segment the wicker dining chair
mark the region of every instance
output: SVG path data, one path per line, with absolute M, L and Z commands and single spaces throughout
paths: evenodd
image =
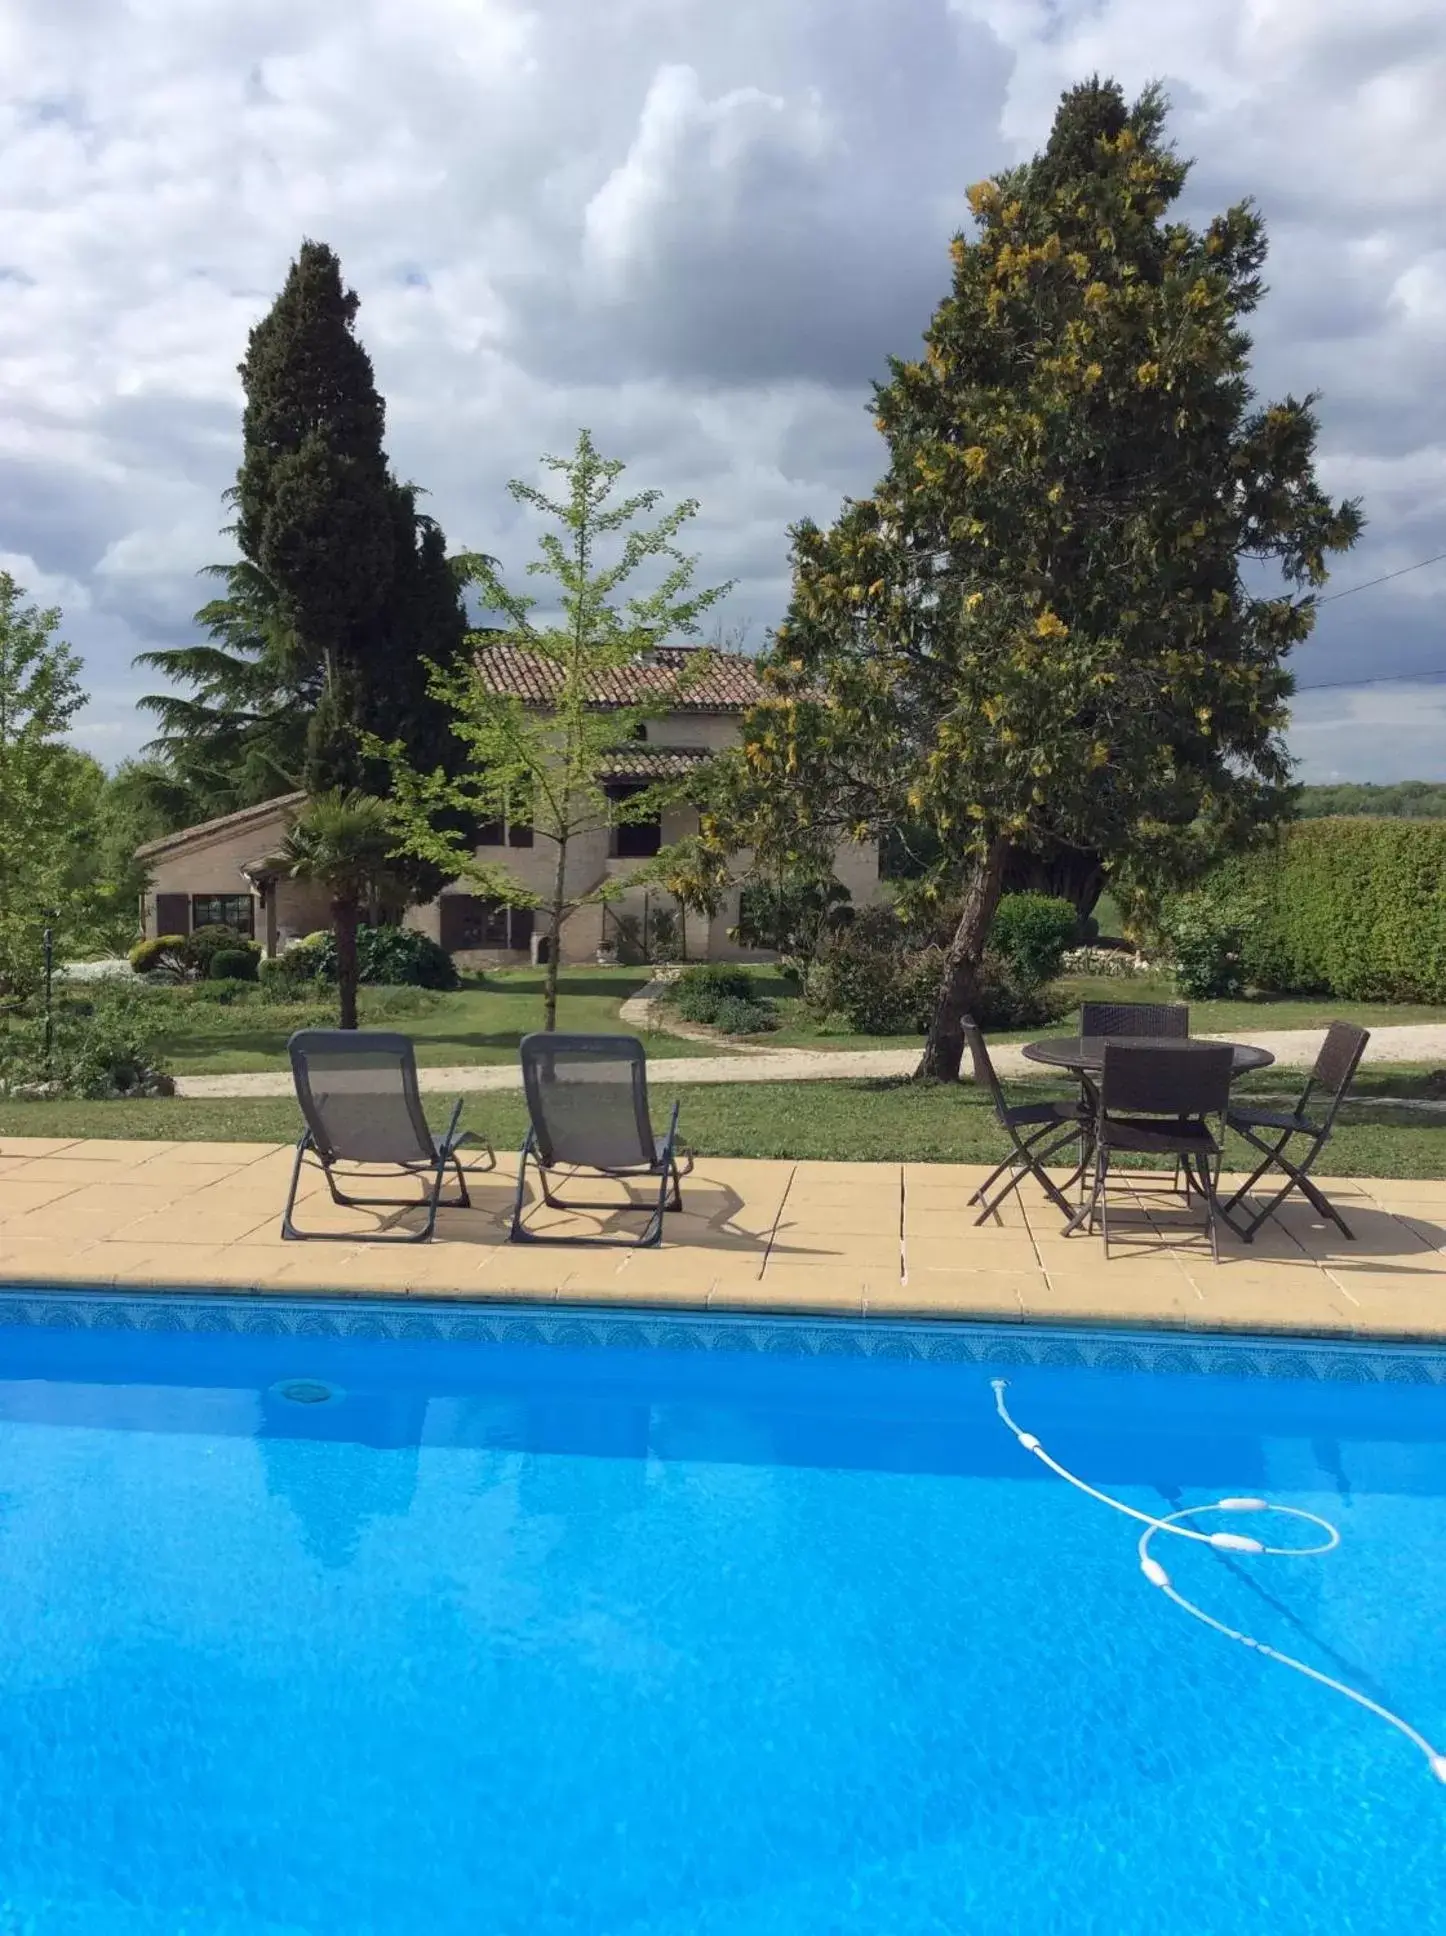
M 1083 1037 L 1184 1039 L 1189 1037 L 1189 1007 L 1184 1004 L 1111 1003 L 1087 1001 L 1081 1004 L 1079 1033 Z
M 1333 1222 L 1349 1241 L 1355 1237 L 1342 1216 L 1311 1181 L 1308 1173 L 1331 1134 L 1335 1118 L 1354 1078 L 1370 1038 L 1369 1031 L 1340 1021 L 1331 1024 L 1315 1063 L 1293 1111 L 1276 1112 L 1233 1105 L 1227 1115 L 1226 1126 L 1263 1154 L 1261 1162 L 1222 1208 L 1230 1225 L 1247 1243 L 1292 1192 L 1298 1188 L 1320 1214 Z M 1257 1182 L 1272 1168 L 1285 1174 L 1286 1182 L 1269 1201 L 1242 1229 L 1228 1213 L 1252 1191 Z M 1302 1138 L 1308 1145 L 1298 1163 L 1285 1154 L 1293 1138 Z M 1326 1105 L 1318 1115 L 1307 1115 L 1313 1093 L 1322 1092 Z
M 1092 1233 L 1097 1211 L 1100 1217 L 1106 1258 L 1109 1254 L 1107 1182 L 1112 1155 L 1125 1153 L 1172 1156 L 1185 1168 L 1206 1200 L 1206 1228 L 1213 1256 L 1218 1263 L 1218 1179 L 1224 1139 L 1211 1130 L 1209 1118 L 1225 1119 L 1235 1056 L 1231 1044 L 1109 1043 L 1105 1046 L 1094 1135 L 1095 1180 L 1087 1203 L 1072 1217 L 1067 1235 L 1082 1227 Z
M 1083 1102 L 1070 1103 L 1051 1101 L 1020 1105 L 1009 1104 L 990 1057 L 983 1033 L 973 1019 L 965 1019 L 962 1030 L 976 1084 L 990 1095 L 996 1116 L 1012 1145 L 1011 1152 L 967 1201 L 983 1205 L 975 1224 L 982 1224 L 1030 1174 L 1069 1219 L 1074 1209 L 1043 1166 L 1047 1159 L 1074 1141 L 1079 1147 L 1079 1161 L 1066 1187 L 1085 1172 L 1090 1152 L 1091 1114 Z M 987 1200 L 990 1189 L 1008 1171 L 1013 1170 L 1009 1181 L 992 1200 Z

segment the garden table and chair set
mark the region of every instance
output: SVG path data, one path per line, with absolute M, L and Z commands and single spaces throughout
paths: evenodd
M 1234 1102 L 1230 1090 L 1237 1077 L 1272 1065 L 1273 1054 L 1257 1046 L 1190 1037 L 1187 1005 L 1085 1002 L 1078 1036 L 1046 1038 L 1023 1048 L 1026 1060 L 1076 1076 L 1080 1092 L 1068 1101 L 1010 1104 L 993 1066 L 983 1033 L 971 1020 L 963 1029 L 976 1082 L 988 1092 L 1012 1150 L 969 1201 L 981 1205 L 978 1224 L 997 1216 L 1000 1204 L 1030 1176 L 1064 1215 L 1064 1235 L 1092 1234 L 1098 1218 L 1107 1258 L 1110 1253 L 1108 1181 L 1114 1157 L 1158 1158 L 1171 1162 L 1187 1201 L 1197 1191 L 1205 1205 L 1205 1228 L 1217 1263 L 1221 1221 L 1247 1243 L 1295 1190 L 1350 1240 L 1354 1233 L 1311 1178 L 1310 1171 L 1327 1140 L 1369 1040 L 1369 1032 L 1344 1022 L 1333 1022 L 1295 1106 L 1279 1111 Z M 1257 1166 L 1223 1204 L 1218 1191 L 1226 1129 L 1237 1135 L 1259 1155 Z M 1045 1166 L 1072 1146 L 1078 1157 L 1062 1187 Z M 1261 1207 L 1252 1210 L 1246 1201 L 1271 1171 L 1283 1180 Z M 1080 1185 L 1080 1202 L 1072 1205 L 1065 1192 Z
M 1047 1038 L 1023 1050 L 1028 1060 L 1075 1075 L 1080 1089 L 1072 1100 L 1011 1104 L 1002 1088 L 981 1030 L 969 1020 L 963 1029 L 976 1081 L 990 1097 L 1011 1151 L 970 1199 L 982 1224 L 1030 1176 L 1065 1217 L 1065 1234 L 1092 1233 L 1098 1217 L 1109 1255 L 1108 1178 L 1116 1156 L 1170 1159 L 1188 1202 L 1195 1191 L 1203 1198 L 1212 1252 L 1218 1260 L 1218 1223 L 1223 1220 L 1247 1242 L 1294 1189 L 1350 1238 L 1350 1229 L 1309 1177 L 1369 1039 L 1365 1031 L 1335 1022 L 1295 1108 L 1282 1112 L 1238 1106 L 1230 1097 L 1235 1077 L 1273 1062 L 1270 1052 L 1253 1046 L 1192 1039 L 1185 1005 L 1084 1003 L 1077 1037 Z M 469 1208 L 468 1174 L 497 1167 L 487 1139 L 460 1128 L 461 1100 L 440 1137 L 430 1129 L 421 1100 L 414 1045 L 404 1034 L 308 1028 L 288 1044 L 303 1123 L 282 1218 L 284 1238 L 423 1243 L 432 1237 L 440 1208 Z M 524 1037 L 519 1055 L 529 1122 L 513 1199 L 509 1238 L 514 1242 L 659 1244 L 666 1211 L 681 1211 L 681 1178 L 691 1163 L 679 1140 L 676 1104 L 661 1136 L 650 1118 L 644 1045 L 632 1036 L 554 1032 Z M 560 1172 L 646 1183 L 654 1192 L 646 1225 L 639 1237 L 574 1235 L 530 1226 L 523 1214 L 532 1170 L 549 1209 L 613 1211 L 623 1206 L 560 1198 L 555 1180 Z M 373 1231 L 301 1229 L 296 1222 L 298 1191 L 307 1162 L 320 1166 L 334 1204 L 391 1211 L 388 1227 Z M 1218 1198 L 1225 1128 L 1252 1144 L 1262 1160 L 1225 1205 Z M 419 1180 L 425 1193 L 415 1202 L 348 1194 L 338 1182 L 378 1170 Z M 1272 1169 L 1285 1178 L 1269 1201 L 1240 1225 L 1230 1215 Z M 1077 1161 L 1062 1187 L 1045 1166 L 1072 1145 Z M 398 1215 L 422 1210 L 421 1228 L 396 1227 Z M 464 1166 L 460 1153 L 469 1143 L 481 1147 L 481 1159 Z M 1078 1182 L 1081 1202 L 1072 1205 L 1065 1192 Z

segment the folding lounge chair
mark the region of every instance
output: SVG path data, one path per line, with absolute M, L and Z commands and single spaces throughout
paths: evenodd
M 1207 1118 L 1225 1118 L 1235 1055 L 1231 1044 L 1152 1044 L 1109 1041 L 1105 1048 L 1094 1137 L 1095 1174 L 1090 1198 L 1072 1220 L 1066 1235 L 1084 1226 L 1092 1233 L 1096 1214 L 1100 1215 L 1106 1258 L 1109 1254 L 1107 1182 L 1111 1156 L 1116 1152 L 1171 1156 L 1181 1163 L 1206 1200 L 1206 1230 L 1217 1262 L 1218 1179 L 1223 1139 L 1212 1132 Z
M 308 1029 L 295 1032 L 288 1044 L 297 1097 L 306 1125 L 298 1143 L 282 1224 L 282 1238 L 358 1242 L 424 1242 L 432 1237 L 448 1168 L 455 1171 L 459 1193 L 446 1207 L 471 1207 L 458 1149 L 475 1143 L 486 1149 L 487 1161 L 468 1170 L 496 1168 L 495 1153 L 487 1139 L 457 1128 L 463 1101 L 459 1098 L 444 1136 L 437 1139 L 430 1130 L 421 1105 L 413 1043 L 396 1033 Z M 292 1219 L 303 1162 L 309 1154 L 320 1164 L 334 1202 L 349 1208 L 427 1209 L 426 1226 L 416 1233 L 304 1231 Z M 363 1174 L 395 1171 L 424 1180 L 428 1194 L 420 1200 L 350 1196 L 340 1191 L 332 1169 L 339 1163 L 367 1166 Z
M 1309 1179 L 1308 1172 L 1331 1133 L 1333 1124 L 1369 1041 L 1369 1032 L 1341 1021 L 1332 1024 L 1294 1110 L 1282 1113 L 1233 1105 L 1227 1114 L 1227 1126 L 1263 1154 L 1261 1163 L 1222 1208 L 1233 1229 L 1247 1242 L 1293 1190 L 1299 1188 L 1316 1210 L 1335 1223 L 1348 1240 L 1354 1236 L 1342 1217 Z M 1271 1168 L 1285 1174 L 1285 1184 L 1242 1229 L 1228 1214 Z M 1309 1145 L 1298 1163 L 1284 1153 L 1293 1136 L 1306 1139 Z M 1305 1114 L 1315 1090 L 1323 1091 L 1328 1099 L 1324 1109 L 1316 1119 Z
M 655 1136 L 649 1111 L 644 1047 L 635 1037 L 612 1034 L 567 1034 L 554 1031 L 531 1033 L 521 1041 L 520 1053 L 530 1125 L 519 1168 L 511 1231 L 513 1241 L 649 1247 L 660 1243 L 665 1210 L 682 1210 L 677 1132 L 678 1106 L 674 1104 L 666 1136 Z M 658 1198 L 642 1237 L 552 1236 L 527 1229 L 521 1221 L 529 1163 L 536 1166 L 544 1202 L 552 1208 L 617 1210 L 617 1203 L 567 1201 L 554 1194 L 548 1173 L 560 1167 L 618 1179 L 657 1179 Z
M 1012 1152 L 968 1199 L 983 1206 L 975 1224 L 982 1224 L 1029 1174 L 1033 1176 L 1068 1218 L 1074 1214 L 1071 1205 L 1043 1167 L 1047 1159 L 1072 1142 L 1079 1146 L 1080 1160 L 1066 1187 L 1082 1175 L 1087 1162 L 1090 1116 L 1083 1103 L 1045 1102 L 1010 1106 L 995 1071 L 981 1029 L 970 1019 L 963 1022 L 963 1037 L 970 1056 L 976 1084 L 990 1094 L 998 1121 L 1013 1145 Z M 1008 1182 L 991 1201 L 987 1193 L 1006 1172 L 1013 1171 Z

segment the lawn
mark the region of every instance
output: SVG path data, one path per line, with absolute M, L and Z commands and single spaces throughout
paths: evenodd
M 860 1081 L 773 1084 L 653 1085 L 653 1111 L 661 1121 L 674 1098 L 680 1100 L 683 1139 L 700 1154 L 827 1160 L 973 1162 L 1004 1155 L 1005 1142 L 985 1099 L 972 1085 L 915 1087 L 906 1081 Z M 93 1137 L 286 1142 L 299 1132 L 299 1118 L 292 1101 L 178 1099 L 127 1103 L 0 1102 L 0 1153 L 6 1136 L 67 1138 Z M 1426 1071 L 1401 1066 L 1362 1071 L 1340 1124 L 1318 1167 L 1321 1174 L 1440 1178 L 1446 1171 L 1446 1113 L 1419 1106 L 1437 1092 Z M 519 1147 L 526 1129 L 521 1094 L 506 1091 L 469 1097 L 463 1119 L 488 1132 L 500 1149 Z M 1282 1099 L 1295 1093 L 1295 1085 L 1269 1070 L 1239 1083 L 1236 1093 Z M 1068 1093 L 1062 1084 L 1042 1079 L 1011 1087 L 1017 1096 L 1031 1098 Z M 454 1097 L 427 1097 L 428 1116 L 439 1126 L 446 1122 Z M 1244 1153 L 1238 1146 L 1227 1152 L 1227 1164 L 1241 1165 Z
M 1426 1005 L 1347 1002 L 1334 997 L 1289 997 L 1264 994 L 1241 999 L 1190 1003 L 1192 1032 L 1201 1034 L 1323 1028 L 1336 1019 L 1349 1020 L 1368 1028 L 1419 1023 L 1446 1023 L 1446 1008 Z M 808 1017 L 794 988 L 772 968 L 753 968 L 758 993 L 775 1002 L 784 1020 L 778 1031 L 751 1039 L 768 1045 L 839 1051 L 922 1046 L 921 1035 L 883 1037 L 858 1035 L 843 1026 L 822 1026 Z M 1047 1035 L 1076 1033 L 1077 1013 L 1081 1001 L 1172 1002 L 1180 999 L 1169 976 L 1152 975 L 1135 978 L 1064 977 L 1052 987 L 1062 1013 L 1057 1021 L 1020 1031 L 991 1033 L 991 1041 L 1025 1041 Z
M 466 983 L 458 992 L 417 998 L 409 989 L 362 989 L 361 1025 L 398 1028 L 415 1040 L 419 1063 L 432 1066 L 479 1066 L 515 1062 L 521 1036 L 542 1026 L 543 969 L 503 970 Z M 161 1044 L 164 1066 L 180 1075 L 221 1074 L 284 1068 L 286 1039 L 301 1022 L 323 1019 L 313 1003 L 305 1010 L 259 1003 L 229 1007 L 179 998 Z M 559 982 L 558 1027 L 577 1032 L 615 1032 L 620 1029 L 619 1006 L 648 981 L 646 969 L 564 969 Z M 650 1033 L 643 1036 L 651 1057 L 709 1054 L 711 1046 Z

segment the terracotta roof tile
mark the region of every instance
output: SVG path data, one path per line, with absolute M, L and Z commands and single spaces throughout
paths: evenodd
M 717 652 L 704 647 L 670 646 L 657 649 L 648 660 L 610 670 L 598 676 L 592 703 L 600 707 L 622 707 L 641 704 L 667 704 L 671 710 L 717 713 L 741 711 L 761 700 L 764 692 L 752 660 L 745 655 Z M 476 660 L 480 677 L 491 691 L 543 707 L 552 701 L 561 683 L 560 668 L 545 658 L 512 646 L 481 647 Z M 695 654 L 706 654 L 696 672 L 688 673 Z
M 715 749 L 679 746 L 649 746 L 640 744 L 621 748 L 599 768 L 599 777 L 609 781 L 635 781 L 651 783 L 662 780 L 685 777 L 713 756 Z

